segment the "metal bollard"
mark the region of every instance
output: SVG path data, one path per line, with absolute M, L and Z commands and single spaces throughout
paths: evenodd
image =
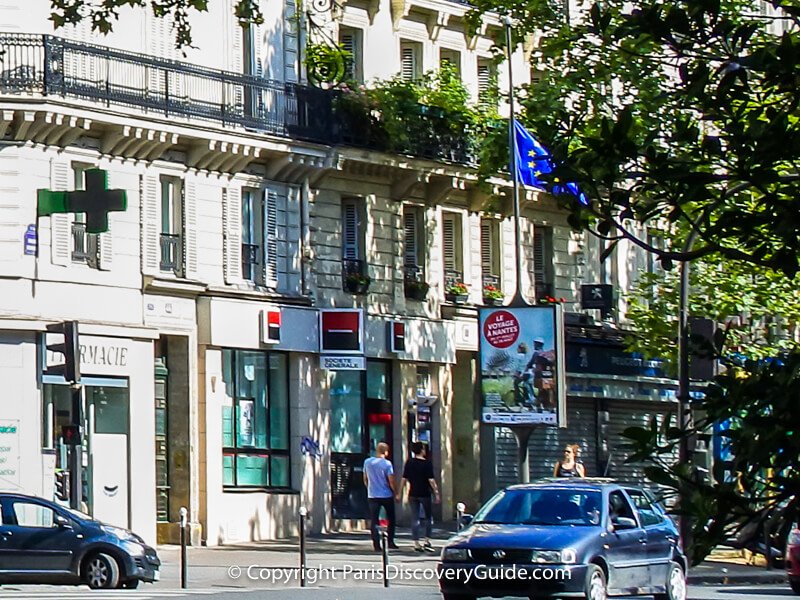
M 180 576 L 181 588 L 186 590 L 187 586 L 188 567 L 187 560 L 187 540 L 186 531 L 188 520 L 188 511 L 186 507 L 180 507 L 180 544 L 181 548 L 180 555 L 181 567 Z
M 306 587 L 306 551 L 305 528 L 305 524 L 307 513 L 307 508 L 303 506 L 299 508 L 299 529 L 300 551 L 300 587 Z
M 386 589 L 389 587 L 388 572 L 388 535 L 387 531 L 383 528 L 381 528 L 381 538 L 382 560 L 383 581 L 383 585 Z
M 465 503 L 461 502 L 456 504 L 457 516 L 457 533 L 462 529 L 462 521 L 464 513 L 465 513 L 466 507 Z

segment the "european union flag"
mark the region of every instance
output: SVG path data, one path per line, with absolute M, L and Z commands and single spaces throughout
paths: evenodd
M 539 176 L 552 172 L 554 164 L 549 153 L 533 136 L 527 129 L 514 119 L 514 132 L 516 143 L 516 152 L 512 168 L 516 170 L 517 181 L 525 185 L 547 190 L 547 185 Z M 564 185 L 555 185 L 550 188 L 551 192 L 557 194 L 570 194 L 574 196 L 584 205 L 588 205 L 588 199 L 575 183 L 568 183 Z

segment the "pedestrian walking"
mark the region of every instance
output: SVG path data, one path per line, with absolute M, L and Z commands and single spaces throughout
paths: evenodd
M 585 473 L 583 465 L 576 462 L 574 452 L 573 445 L 567 445 L 564 449 L 563 457 L 562 460 L 556 462 L 553 472 L 553 477 L 584 477 Z
M 395 486 L 393 465 L 387 458 L 389 454 L 389 446 L 384 441 L 377 444 L 375 455 L 366 460 L 363 467 L 363 476 L 367 492 L 368 502 L 370 513 L 370 526 L 373 548 L 377 551 L 381 550 L 379 530 L 379 522 L 381 507 L 385 510 L 388 526 L 388 547 L 392 549 L 399 548 L 395 543 L 396 518 L 395 513 Z
M 434 475 L 432 463 L 427 458 L 425 444 L 417 441 L 410 444 L 413 456 L 406 461 L 403 472 L 403 477 L 397 499 L 401 500 L 407 482 L 409 489 L 408 494 L 409 502 L 412 513 L 412 536 L 414 544 L 414 550 L 418 552 L 436 552 L 430 541 L 432 526 L 432 501 L 431 494 L 433 494 L 433 502 L 438 504 L 440 500 L 439 490 Z M 423 531 L 425 536 L 421 538 Z
M 581 458 L 581 448 L 579 444 L 576 443 L 572 445 L 574 461 L 582 471 L 581 476 L 586 477 L 586 468 Z

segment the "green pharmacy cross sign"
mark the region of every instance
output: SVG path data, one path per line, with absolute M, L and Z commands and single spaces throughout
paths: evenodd
M 100 233 L 108 231 L 108 213 L 112 211 L 125 211 L 127 207 L 127 191 L 119 189 L 108 190 L 108 175 L 106 171 L 101 169 L 90 169 L 85 171 L 85 190 L 79 191 L 54 191 L 43 189 L 38 190 L 37 195 L 38 204 L 37 209 L 38 216 L 47 216 L 58 213 L 86 213 L 86 232 L 91 233 Z

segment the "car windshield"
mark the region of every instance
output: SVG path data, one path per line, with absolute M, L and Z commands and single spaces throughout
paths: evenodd
M 601 512 L 601 492 L 590 490 L 541 489 L 509 489 L 500 492 L 478 511 L 474 519 L 473 523 L 555 526 L 590 526 L 599 525 Z

